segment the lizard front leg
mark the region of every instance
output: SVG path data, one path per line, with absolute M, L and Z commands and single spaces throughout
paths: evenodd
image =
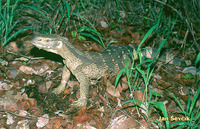
M 60 94 L 63 90 L 64 92 L 65 88 L 66 84 L 69 79 L 70 75 L 70 72 L 66 66 L 64 66 L 63 69 L 62 78 L 61 82 L 59 86 L 53 90 L 53 93 L 58 94 Z

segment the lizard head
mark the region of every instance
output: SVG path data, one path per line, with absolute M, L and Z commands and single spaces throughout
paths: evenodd
M 31 41 L 32 44 L 38 48 L 41 49 L 51 52 L 58 54 L 61 50 L 63 47 L 63 37 L 62 37 L 58 35 L 48 35 L 38 34 L 40 35 L 35 35 L 35 36 Z

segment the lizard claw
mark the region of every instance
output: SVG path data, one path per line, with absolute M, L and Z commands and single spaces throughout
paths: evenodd
M 57 88 L 53 89 L 52 93 L 53 92 L 55 94 L 59 94 L 65 90 L 65 87 L 66 81 L 62 81 L 61 83 Z
M 87 104 L 87 98 L 79 98 L 78 100 L 73 102 L 71 105 L 72 106 L 76 106 L 81 107 Z
M 69 109 L 67 109 L 66 114 L 76 113 L 77 112 L 83 108 L 83 107 L 87 105 L 87 98 L 80 98 L 79 100 L 75 101 L 71 104 Z
M 60 88 L 58 87 L 52 90 L 54 91 L 51 91 L 55 94 L 60 94 L 63 90 Z

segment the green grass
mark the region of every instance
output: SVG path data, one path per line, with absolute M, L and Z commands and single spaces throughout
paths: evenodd
M 165 44 L 166 40 L 163 40 L 160 45 L 157 52 L 154 57 L 155 58 L 149 59 L 144 59 L 142 56 L 142 51 L 145 49 L 141 48 L 141 46 L 145 41 L 150 34 L 157 28 L 158 24 L 157 24 L 151 28 L 145 35 L 137 49 L 136 54 L 137 55 L 132 55 L 133 61 L 131 62 L 127 59 L 125 67 L 119 73 L 116 78 L 115 84 L 115 88 L 116 86 L 124 72 L 127 78 L 127 81 L 129 88 L 131 94 L 134 94 L 134 91 L 141 90 L 143 93 L 143 90 L 145 90 L 143 98 L 143 102 L 136 100 L 135 101 L 134 96 L 132 100 L 129 100 L 124 103 L 125 104 L 126 103 L 133 102 L 137 105 L 137 111 L 139 107 L 140 109 L 142 104 L 147 115 L 145 115 L 143 116 L 149 125 L 150 128 L 150 120 L 151 112 L 153 107 L 163 112 L 164 117 L 167 117 L 167 112 L 164 105 L 164 102 L 157 102 L 157 100 L 152 100 L 152 95 L 153 97 L 152 91 L 148 88 L 151 78 L 153 72 L 155 68 L 155 64 L 153 63 L 157 60 L 157 56 L 159 53 L 164 44 Z M 139 60 L 139 64 L 135 64 L 135 58 L 136 60 L 138 56 Z M 142 69 L 142 65 L 143 65 L 146 64 L 147 66 L 146 70 Z M 169 121 L 166 121 L 166 127 L 169 128 Z M 142 82 L 145 86 L 145 89 L 142 89 L 141 84 Z M 131 63 L 131 68 L 129 68 L 129 63 Z M 138 80 L 140 80 L 139 82 L 138 84 Z M 146 97 L 149 96 L 149 98 Z
M 143 105 L 144 109 L 142 109 L 146 111 L 146 117 L 145 115 L 143 116 L 149 125 L 150 128 L 150 126 L 151 112 L 153 108 L 157 110 L 159 110 L 163 113 L 161 115 L 168 118 L 168 114 L 163 101 L 158 102 L 157 99 L 153 100 L 152 97 L 159 93 L 156 93 L 152 94 L 152 92 L 148 87 L 150 83 L 152 74 L 155 68 L 155 63 L 157 59 L 157 57 L 162 48 L 165 44 L 168 41 L 166 40 L 172 32 L 172 28 L 173 28 L 176 21 L 172 22 L 170 17 L 166 28 L 164 32 L 161 33 L 164 38 L 161 42 L 158 49 L 156 54 L 155 55 L 152 59 L 146 59 L 142 58 L 142 51 L 146 48 L 141 48 L 142 44 L 146 41 L 147 38 L 154 30 L 156 34 L 157 33 L 162 30 L 161 26 L 163 21 L 162 16 L 162 11 L 161 11 L 158 18 L 156 20 L 156 15 L 155 17 L 156 25 L 150 28 L 150 29 L 145 35 L 137 49 L 136 54 L 137 55 L 132 55 L 133 60 L 134 61 L 130 62 L 127 59 L 125 67 L 121 70 L 116 78 L 115 84 L 115 88 L 116 86 L 124 72 L 127 78 L 127 82 L 131 94 L 134 94 L 134 90 L 135 91 L 139 90 L 145 93 L 143 98 L 143 102 L 134 99 L 126 101 L 125 103 L 127 103 L 132 102 L 136 104 L 137 110 L 142 108 L 141 105 Z M 166 121 L 165 122 L 165 127 L 168 129 L 170 128 L 169 121 L 170 120 Z M 138 58 L 140 64 L 136 64 L 134 60 Z M 145 68 L 144 70 L 142 66 L 144 64 L 148 65 L 147 66 L 146 70 Z M 145 87 L 145 89 L 143 89 L 140 85 L 143 83 Z M 159 121 L 157 121 L 158 126 L 161 128 Z M 129 64 L 131 63 L 131 67 L 128 66 L 130 66 Z M 198 56 L 199 60 L 200 56 Z
M 197 101 L 200 93 L 200 87 L 199 85 L 196 95 L 194 95 L 193 99 L 191 102 L 191 97 L 189 93 L 188 96 L 188 100 L 186 109 L 184 109 L 180 102 L 172 93 L 168 91 L 170 95 L 174 98 L 181 110 L 179 111 L 173 112 L 176 114 L 181 114 L 185 117 L 188 117 L 189 119 L 189 121 L 180 121 L 173 123 L 175 124 L 170 125 L 170 127 L 172 127 L 176 126 L 177 129 L 184 127 L 184 128 L 193 129 L 198 128 L 200 125 L 200 105 L 197 105 Z
M 0 38 L 1 46 L 3 47 L 16 36 L 28 29 L 33 29 L 31 28 L 25 28 L 15 31 L 15 27 L 17 27 L 18 23 L 18 21 L 14 20 L 17 15 L 16 13 L 15 15 L 15 11 L 17 11 L 17 7 L 20 1 L 21 0 L 17 0 L 14 4 L 15 5 L 10 5 L 11 0 L 6 0 L 8 1 L 4 4 L 6 5 L 2 5 L 2 3 L 0 0 L 0 10 L 1 8 L 0 15 Z
M 126 60 L 126 64 L 124 68 L 120 71 L 116 79 L 115 88 L 121 77 L 125 72 L 128 81 L 127 81 L 129 88 L 130 94 L 134 95 L 134 91 L 138 90 L 144 92 L 144 98 L 142 102 L 134 99 L 126 101 L 125 103 L 133 102 L 136 106 L 139 114 L 139 109 L 143 108 L 147 114 L 143 116 L 150 126 L 150 122 L 152 110 L 155 109 L 162 112 L 161 116 L 167 117 L 168 115 L 163 101 L 158 101 L 159 94 L 153 92 L 149 89 L 149 85 L 151 82 L 152 73 L 154 72 L 155 66 L 156 58 L 164 44 L 168 43 L 169 45 L 168 39 L 176 32 L 180 33 L 182 29 L 176 30 L 175 26 L 178 26 L 178 23 L 183 24 L 182 20 L 178 16 L 178 14 L 168 15 L 165 14 L 166 8 L 165 4 L 149 4 L 148 1 L 143 0 L 143 5 L 151 5 L 146 7 L 144 11 L 145 15 L 141 17 L 141 20 L 144 19 L 142 23 L 148 26 L 144 29 L 148 28 L 149 30 L 145 35 L 137 49 L 136 55 L 132 55 L 132 63 L 130 60 Z M 127 6 L 126 8 L 128 11 L 123 10 L 125 5 L 120 5 L 126 1 L 115 0 L 109 5 L 108 5 L 107 1 L 93 0 L 95 1 L 90 0 L 86 1 L 82 0 L 74 1 L 58 0 L 54 1 L 36 0 L 32 0 L 31 2 L 26 4 L 23 9 L 30 9 L 33 11 L 38 13 L 41 17 L 46 19 L 46 22 L 39 21 L 42 27 L 43 28 L 38 30 L 42 33 L 48 34 L 55 33 L 64 35 L 69 32 L 73 38 L 77 38 L 83 40 L 91 39 L 100 44 L 105 48 L 104 39 L 103 41 L 102 35 L 96 28 L 95 22 L 87 15 L 87 12 L 91 12 L 96 9 L 101 10 L 105 9 L 107 5 L 113 7 L 114 8 L 108 8 L 111 10 L 103 10 L 108 14 L 107 17 L 115 17 L 115 20 L 108 21 L 111 29 L 119 28 L 122 38 L 123 34 L 121 24 L 122 19 L 120 16 L 120 11 L 129 12 L 130 14 L 130 10 Z M 21 0 L 17 0 L 11 4 L 11 0 L 7 0 L 2 6 L 2 1 L 0 1 L 0 38 L 1 46 L 5 46 L 16 36 L 28 29 L 33 29 L 31 28 L 24 28 L 16 31 L 16 28 L 19 23 L 18 19 L 18 14 L 15 13 L 20 9 L 19 7 Z M 165 124 L 166 128 L 177 126 L 181 128 L 184 126 L 188 128 L 195 128 L 199 123 L 199 108 L 196 104 L 199 95 L 200 89 L 199 87 L 197 93 L 194 97 L 192 102 L 190 99 L 190 94 L 189 96 L 186 109 L 185 110 L 179 101 L 174 95 L 170 93 L 178 104 L 181 110 L 176 112 L 190 118 L 190 121 L 181 122 L 182 121 L 169 125 L 169 121 L 166 121 Z M 158 37 L 162 39 L 157 52 L 153 59 L 144 59 L 140 54 L 145 50 L 141 46 L 153 32 Z M 198 67 L 198 63 L 200 59 L 200 52 L 196 59 L 195 66 L 199 68 L 197 68 L 197 73 L 200 69 L 200 67 Z M 168 2 L 168 4 L 176 3 L 175 1 L 173 0 Z M 139 62 L 140 63 L 136 64 L 135 59 L 138 58 Z M 200 78 L 198 78 L 196 82 L 197 84 L 200 82 Z M 142 67 L 144 64 L 148 67 L 145 69 Z M 77 27 L 70 27 L 78 25 L 79 24 L 81 25 Z M 141 85 L 144 85 L 144 90 L 143 88 Z M 158 125 L 161 124 L 157 121 Z M 176 36 L 180 36 L 178 34 L 174 36 Z M 97 12 L 95 10 L 94 14 Z M 183 28 L 186 26 L 181 26 Z M 102 15 L 103 13 L 102 14 L 96 16 Z
M 82 15 L 80 14 L 78 10 L 81 10 L 82 7 L 84 11 L 86 9 L 85 6 L 85 2 L 84 4 L 82 0 L 80 0 L 81 6 L 79 6 L 79 3 L 77 3 L 71 7 L 69 3 L 64 0 L 61 1 L 63 2 L 58 5 L 59 7 L 54 7 L 56 6 L 52 4 L 48 4 L 54 9 L 55 8 L 55 10 L 52 10 L 54 15 L 50 16 L 51 17 L 47 16 L 48 12 L 37 7 L 38 6 L 36 2 L 35 5 L 30 5 L 25 7 L 28 8 L 29 8 L 37 12 L 43 16 L 49 22 L 48 25 L 44 25 L 45 27 L 42 31 L 41 33 L 60 33 L 61 29 L 63 34 L 64 32 L 68 30 L 61 28 L 64 26 L 69 30 L 74 38 L 77 37 L 82 40 L 86 40 L 86 38 L 90 38 L 92 39 L 103 46 L 105 49 L 105 43 L 104 45 L 103 39 L 101 35 L 96 29 L 94 25 L 86 18 Z M 71 31 L 70 27 L 71 25 L 71 20 L 76 21 L 74 20 L 79 19 L 79 22 L 86 23 L 79 28 L 75 31 Z M 55 13 L 55 12 L 59 12 L 60 13 Z
M 60 30 L 63 25 L 70 25 L 70 13 L 71 15 L 70 8 L 71 10 L 69 3 L 64 0 L 62 0 L 59 4 L 58 1 L 53 2 L 48 4 L 51 8 L 48 10 L 43 10 L 42 7 L 41 3 L 38 1 L 37 1 L 30 5 L 25 6 L 25 7 L 37 12 L 43 17 L 48 21 L 45 23 L 43 23 L 43 29 L 39 32 L 44 33 L 50 33 L 48 34 L 55 33 L 59 33 Z
M 84 36 L 92 38 L 94 40 L 100 44 L 105 48 L 105 45 L 102 38 L 101 33 L 99 33 L 91 22 L 87 19 L 81 15 L 76 13 L 72 13 L 72 15 L 76 16 L 82 19 L 88 23 L 91 27 L 90 29 L 90 27 L 86 27 L 84 26 L 77 30 L 77 34 L 82 37 L 86 37 Z M 99 38 L 96 38 L 97 37 Z
M 200 61 L 200 52 L 199 52 L 196 58 L 195 65 L 197 69 L 196 72 L 200 71 L 200 65 L 198 68 L 198 64 Z M 198 84 L 200 80 L 200 77 L 199 77 L 196 82 Z

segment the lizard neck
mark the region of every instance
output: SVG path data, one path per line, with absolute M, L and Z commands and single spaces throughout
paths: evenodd
M 91 62 L 90 61 L 87 57 L 88 53 L 84 52 L 81 51 L 76 48 L 71 44 L 67 42 L 64 42 L 62 49 L 58 54 L 62 56 L 65 60 L 64 62 L 70 70 L 74 70 L 75 69 L 79 66 L 87 62 Z
M 61 52 L 60 50 L 59 53 L 64 59 L 70 59 L 71 60 L 76 58 L 81 59 L 85 57 L 85 53 L 87 52 L 83 52 L 74 47 L 73 45 L 67 42 L 64 42 Z

